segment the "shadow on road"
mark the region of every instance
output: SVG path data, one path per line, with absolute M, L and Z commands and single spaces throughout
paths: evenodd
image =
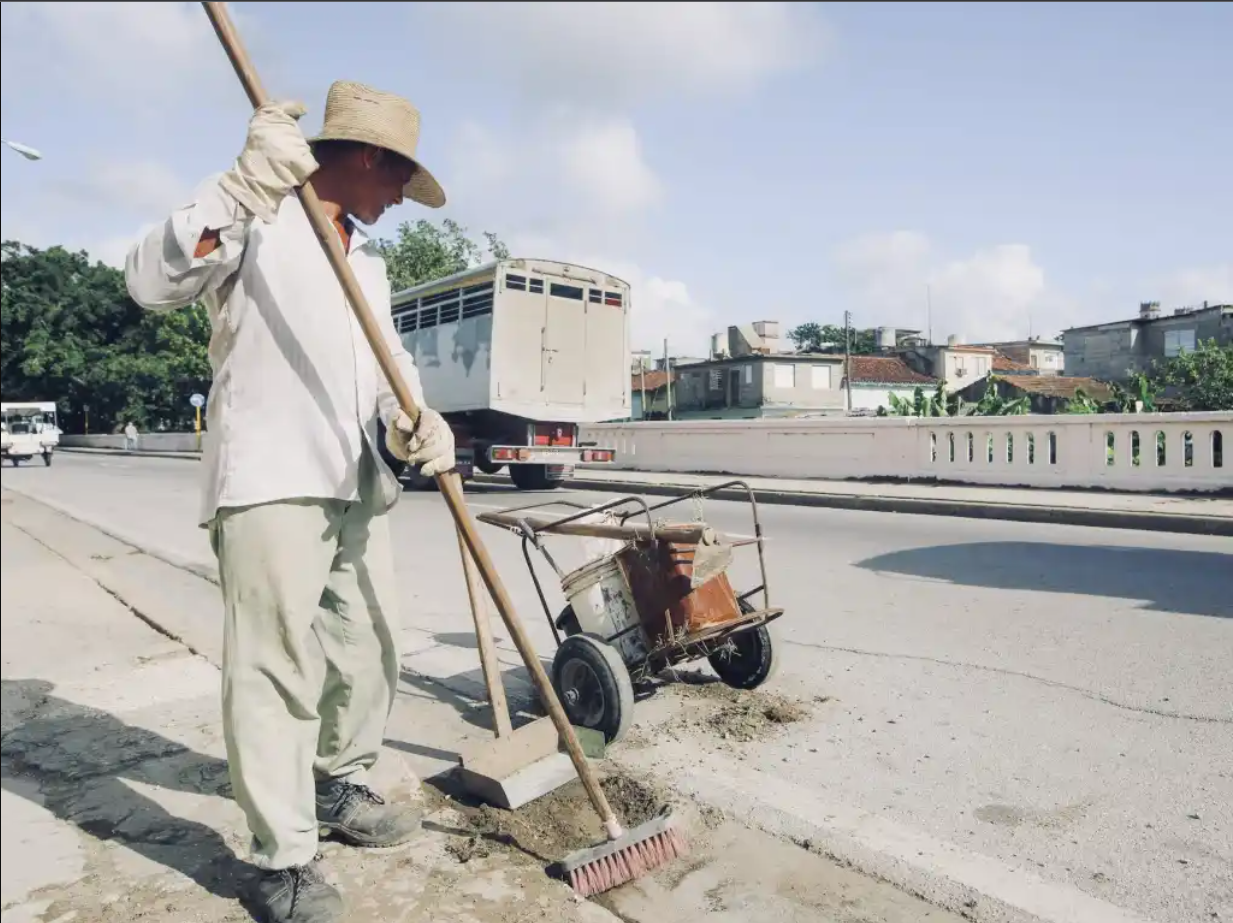
M 1148 601 L 1147 610 L 1233 619 L 1233 556 L 1211 552 L 1019 542 L 991 542 L 936 546 L 889 553 L 857 562 L 856 566 L 869 571 L 948 581 L 955 584 L 1009 590 L 1028 590 Z
M 2 749 L 4 790 L 37 804 L 101 842 L 117 842 L 154 863 L 182 874 L 213 895 L 246 904 L 244 890 L 253 867 L 238 859 L 218 831 L 203 824 L 174 815 L 157 802 L 135 790 L 144 785 L 179 793 L 230 798 L 226 762 L 194 751 L 156 733 L 129 725 L 108 713 L 53 696 L 54 686 L 44 680 L 4 680 L 2 684 L 5 734 Z

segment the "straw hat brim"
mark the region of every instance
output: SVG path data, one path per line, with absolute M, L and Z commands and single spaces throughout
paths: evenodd
M 414 164 L 415 170 L 411 180 L 403 188 L 403 197 L 430 208 L 440 208 L 446 204 L 446 196 L 442 187 L 433 175 L 414 155 L 414 148 L 408 149 L 393 139 L 380 139 L 362 132 L 344 130 L 331 130 L 327 127 L 319 134 L 307 140 L 310 145 L 321 141 L 334 140 L 353 141 L 368 144 L 388 150 L 398 154 Z

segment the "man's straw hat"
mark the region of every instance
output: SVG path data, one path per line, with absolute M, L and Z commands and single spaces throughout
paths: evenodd
M 366 143 L 392 151 L 412 161 L 416 168 L 412 178 L 402 191 L 405 197 L 431 208 L 439 208 L 446 203 L 445 193 L 438 182 L 415 156 L 420 133 L 420 113 L 411 103 L 400 97 L 351 81 L 337 81 L 328 90 L 322 131 L 310 143 L 328 140 L 342 140 Z

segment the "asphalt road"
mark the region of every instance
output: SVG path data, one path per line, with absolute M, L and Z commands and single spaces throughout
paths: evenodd
M 773 604 L 788 611 L 776 625 L 784 664 L 775 690 L 810 703 L 810 717 L 767 741 L 731 745 L 679 730 L 633 755 L 706 798 L 928 893 L 930 879 L 950 879 L 1053 920 L 1145 919 L 1166 923 L 1233 918 L 1233 540 L 1209 537 L 775 506 L 762 510 Z M 51 467 L 4 468 L 3 484 L 58 506 L 148 548 L 208 569 L 213 566 L 204 531 L 197 529 L 197 465 L 190 462 L 62 453 Z M 474 659 L 461 570 L 447 510 L 435 494 L 407 494 L 394 513 L 406 623 L 458 654 L 441 662 L 444 674 Z M 546 657 L 554 649 L 515 538 L 480 526 L 504 579 Z M 561 491 L 535 496 L 499 487 L 468 488 L 473 512 L 543 500 L 598 504 L 607 495 Z M 707 506 L 707 520 L 724 531 L 750 533 L 747 507 L 717 502 Z M 644 704 L 651 734 L 668 719 L 669 699 Z M 738 588 L 754 580 L 751 554 L 736 572 Z

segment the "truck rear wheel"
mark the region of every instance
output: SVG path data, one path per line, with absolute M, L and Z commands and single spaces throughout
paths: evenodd
M 547 465 L 532 465 L 514 464 L 509 466 L 510 477 L 516 487 L 520 490 L 530 491 L 535 490 L 548 490 L 558 488 L 562 483 L 561 479 L 550 478 Z

